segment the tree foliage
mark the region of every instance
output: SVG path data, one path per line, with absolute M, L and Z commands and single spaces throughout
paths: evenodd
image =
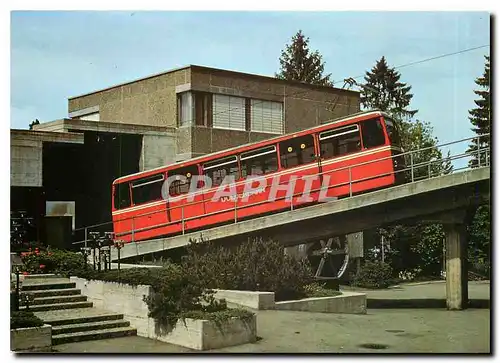
M 394 69 L 389 67 L 384 56 L 382 57 L 370 71 L 366 73 L 364 78 L 365 82 L 361 87 L 361 104 L 366 109 L 379 109 L 389 113 L 400 120 L 410 120 L 417 112 L 417 110 L 408 109 L 413 96 L 410 92 L 412 87 L 400 81 L 401 74 Z
M 276 78 L 285 80 L 289 80 L 305 82 L 311 84 L 330 86 L 332 85 L 331 74 L 324 74 L 324 68 L 325 64 L 322 57 L 318 51 L 312 51 L 309 47 L 309 38 L 304 36 L 300 29 L 297 34 L 292 37 L 291 44 L 287 44 L 280 57 L 280 71 L 276 74 Z
M 490 133 L 491 129 L 490 77 L 490 57 L 485 55 L 485 67 L 483 75 L 474 81 L 479 88 L 473 92 L 480 97 L 474 101 L 477 107 L 469 110 L 469 119 L 472 125 L 472 130 L 479 138 L 479 140 L 474 140 L 469 146 L 468 152 L 473 152 L 483 148 L 490 147 L 490 136 L 483 136 Z M 480 162 L 478 164 L 478 154 L 474 154 L 469 163 L 470 167 L 478 167 L 479 165 L 485 165 L 486 159 L 486 153 L 481 153 Z

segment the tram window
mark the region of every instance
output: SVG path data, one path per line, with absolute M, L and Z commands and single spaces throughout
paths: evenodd
M 179 179 L 174 180 L 170 182 L 169 187 L 169 194 L 171 197 L 187 193 L 189 192 L 191 181 L 193 175 L 198 175 L 198 165 L 191 165 L 185 167 L 169 171 L 168 174 L 169 177 L 174 176 L 179 176 Z M 180 176 L 186 177 L 181 179 Z
M 131 203 L 130 194 L 129 183 L 127 182 L 123 182 L 125 183 L 115 184 L 114 205 L 115 209 L 121 209 L 125 208 L 130 207 Z
M 326 159 L 343 155 L 361 150 L 361 143 L 359 130 L 359 126 L 356 124 L 342 127 L 320 133 L 320 146 L 322 158 Z
M 203 166 L 204 174 L 210 178 L 212 182 L 212 187 L 221 185 L 225 178 L 229 176 L 233 177 L 236 181 L 239 177 L 239 169 L 236 156 L 232 156 L 205 163 Z
M 132 183 L 132 198 L 135 205 L 147 203 L 153 201 L 162 199 L 162 188 L 164 180 L 164 174 L 158 174 L 151 176 L 137 180 Z
M 281 165 L 285 168 L 289 168 L 304 164 L 309 163 L 315 160 L 314 142 L 313 135 L 307 135 L 305 136 L 291 139 L 280 143 L 280 149 Z
M 385 138 L 380 118 L 374 118 L 361 122 L 362 133 L 363 143 L 364 148 L 370 148 L 380 146 L 385 144 Z
M 277 157 L 276 148 L 274 145 L 250 151 L 240 154 L 241 173 L 241 177 L 245 178 L 249 175 L 262 175 L 276 171 L 277 171 L 278 167 L 278 162 Z

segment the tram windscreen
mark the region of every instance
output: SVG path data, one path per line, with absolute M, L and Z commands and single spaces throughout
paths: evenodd
M 390 142 L 392 145 L 401 147 L 401 141 L 398 129 L 395 124 L 393 120 L 388 118 L 385 118 L 385 123 Z

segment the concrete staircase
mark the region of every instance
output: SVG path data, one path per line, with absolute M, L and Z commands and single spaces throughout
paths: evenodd
M 28 308 L 47 324 L 52 325 L 52 344 L 54 345 L 72 342 L 94 340 L 134 335 L 138 332 L 132 327 L 128 321 L 123 320 L 123 314 L 114 313 L 93 307 L 93 303 L 88 301 L 86 296 L 82 295 L 80 290 L 75 288 L 75 283 L 71 283 L 68 278 L 63 278 L 52 275 L 42 275 L 25 278 L 21 289 L 22 293 L 31 293 L 34 299 Z M 25 310 L 27 306 L 21 306 L 20 310 Z

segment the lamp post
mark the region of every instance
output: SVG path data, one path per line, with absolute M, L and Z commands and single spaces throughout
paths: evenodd
M 120 253 L 121 247 L 122 249 L 124 245 L 124 241 L 122 240 L 115 240 L 114 242 L 114 246 L 117 250 L 118 266 L 118 273 L 120 277 Z
M 99 232 L 91 232 L 89 233 L 90 237 L 90 248 L 92 248 L 93 252 L 93 268 L 95 271 L 96 267 L 96 255 L 95 251 L 98 245 L 98 241 L 97 241 L 99 237 Z

